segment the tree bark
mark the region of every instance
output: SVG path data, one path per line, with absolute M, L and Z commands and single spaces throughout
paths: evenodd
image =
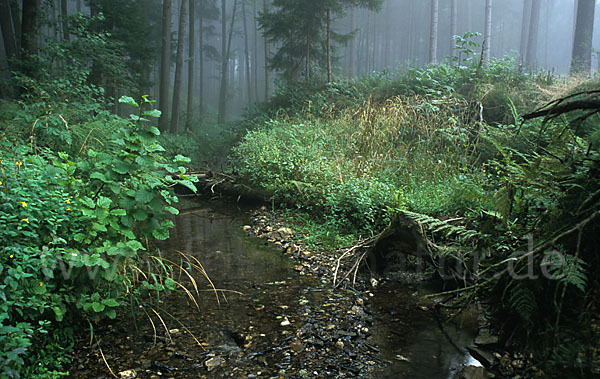
M 188 62 L 188 82 L 187 105 L 186 130 L 191 130 L 194 116 L 194 93 L 195 71 L 195 19 L 196 15 L 195 4 L 195 0 L 189 0 L 189 42 L 188 55 L 189 53 Z
M 310 39 L 309 32 L 310 31 L 306 30 L 306 49 L 305 74 L 305 78 L 307 82 L 310 78 Z
M 270 89 L 269 66 L 269 45 L 267 37 L 265 35 L 264 39 L 264 43 L 265 65 L 265 101 L 268 101 L 270 97 Z M 263 0 L 263 13 L 266 14 L 268 9 L 268 0 Z
M 327 20 L 327 38 L 327 75 L 328 83 L 332 83 L 332 68 L 331 45 L 331 8 L 327 8 L 327 16 L 326 14 Z
M 523 12 L 521 28 L 520 49 L 520 57 L 519 57 L 521 64 L 524 64 L 527 52 L 528 37 L 530 30 L 530 26 L 532 7 L 532 0 L 523 0 Z
M 437 63 L 437 44 L 439 13 L 439 0 L 431 0 L 431 8 L 430 31 L 429 59 L 429 63 Z
M 254 47 L 252 58 L 253 56 L 253 61 L 254 97 L 255 101 L 258 101 L 259 97 L 258 86 L 258 26 L 257 15 L 256 0 L 252 0 L 253 8 L 253 49 Z
M 349 66 L 349 68 L 348 72 L 351 77 L 355 75 L 355 42 L 356 38 L 352 38 L 350 42 Z M 351 10 L 351 32 L 354 33 L 356 28 L 356 11 L 354 7 L 352 7 Z
M 180 108 L 180 102 L 182 91 L 182 78 L 184 66 L 184 59 L 185 37 L 187 26 L 188 13 L 187 9 L 188 1 L 184 0 L 181 0 L 181 4 L 179 18 L 178 35 L 175 72 L 174 85 L 173 89 L 171 131 L 174 135 L 179 133 Z
M 69 26 L 67 20 L 68 13 L 68 9 L 67 0 L 61 0 L 61 5 L 60 9 L 61 15 L 61 20 L 63 37 L 63 41 L 69 41 L 70 39 Z
M 218 124 L 224 124 L 226 115 L 227 101 L 226 94 L 227 96 L 228 74 L 228 67 L 232 37 L 237 5 L 237 0 L 234 0 L 231 23 L 229 33 L 226 41 L 227 32 L 226 21 L 226 0 L 222 0 L 221 4 L 222 12 L 222 53 L 221 78 L 219 102 Z
M 591 68 L 592 40 L 594 25 L 595 0 L 578 0 L 577 17 L 571 64 L 571 72 L 574 73 L 589 75 Z
M 5 49 L 7 58 L 17 57 L 18 53 L 17 40 L 17 33 L 16 26 L 13 21 L 11 7 L 9 0 L 0 0 L 0 25 L 2 32 Z
M 491 57 L 491 49 L 492 27 L 492 0 L 486 0 L 485 11 L 485 23 L 484 46 L 484 60 L 489 61 Z
M 199 16 L 199 87 L 198 91 L 199 95 L 199 114 L 202 116 L 204 112 L 204 42 L 204 16 L 202 11 Z
M 21 46 L 26 56 L 32 56 L 37 55 L 38 20 L 38 18 L 41 0 L 23 0 L 22 23 L 22 33 Z
M 457 52 L 455 48 L 456 42 L 455 37 L 458 33 L 458 25 L 457 21 L 458 17 L 458 11 L 457 0 L 451 0 L 451 10 L 450 8 L 451 16 L 451 23 L 450 30 L 451 34 L 450 39 L 450 47 L 451 55 L 453 58 L 457 57 Z
M 245 47 L 244 53 L 246 73 L 247 91 L 247 99 L 248 103 L 252 103 L 252 97 L 251 72 L 249 52 L 249 43 L 247 21 L 247 14 L 246 9 L 245 0 L 242 0 L 242 12 L 244 32 L 244 49 Z
M 527 48 L 526 62 L 531 71 L 537 67 L 537 55 L 538 37 L 539 29 L 540 7 L 541 0 L 532 0 L 532 6 L 531 11 L 528 37 Z
M 159 104 L 161 112 L 161 116 L 159 120 L 159 128 L 163 133 L 169 130 L 169 96 L 171 57 L 171 14 L 172 0 L 163 0 L 162 31 L 162 41 L 161 60 L 160 75 Z

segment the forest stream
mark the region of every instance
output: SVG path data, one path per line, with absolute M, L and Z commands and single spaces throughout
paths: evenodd
M 198 307 L 183 294 L 173 294 L 161 300 L 161 318 L 171 332 L 166 333 L 161 321 L 154 317 L 156 333 L 147 318 L 137 315 L 137 333 L 130 312 L 122 315 L 119 322 L 104 324 L 95 331 L 98 342 L 91 347 L 80 348 L 73 361 L 74 377 L 110 377 L 107 364 L 118 377 L 230 378 L 279 377 L 312 378 L 454 378 L 463 366 L 474 362 L 464 347 L 471 345 L 476 329 L 476 317 L 465 317 L 460 328 L 453 324 L 441 325 L 434 316 L 432 300 L 423 300 L 423 295 L 432 291 L 427 285 L 386 283 L 374 288 L 332 290 L 331 279 L 317 268 L 298 270 L 298 263 L 264 240 L 249 235 L 243 227 L 250 222 L 251 209 L 239 207 L 231 203 L 186 200 L 181 203 L 181 214 L 176 217 L 170 239 L 159 245 L 163 253 L 171 257 L 180 256 L 177 252 L 193 255 L 200 261 L 217 291 L 213 290 L 206 278 L 196 271 L 194 278 L 199 288 Z M 178 280 L 191 290 L 194 285 L 182 276 Z

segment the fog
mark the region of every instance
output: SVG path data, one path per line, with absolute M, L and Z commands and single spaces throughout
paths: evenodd
M 455 44 L 452 28 L 452 3 L 456 4 L 456 34 L 462 36 L 468 32 L 481 34 L 471 39 L 481 45 L 484 41 L 486 17 L 486 4 L 491 4 L 491 34 L 486 44 L 491 58 L 502 59 L 510 56 L 528 72 L 537 73 L 547 71 L 562 74 L 568 73 L 571 67 L 576 16 L 576 0 L 439 0 L 437 38 L 432 38 L 432 0 L 384 0 L 380 10 L 351 7 L 347 5 L 331 14 L 331 31 L 336 35 L 355 35 L 341 44 L 335 37 L 332 42 L 332 71 L 335 78 L 363 75 L 382 70 L 402 70 L 412 66 L 424 66 L 432 61 L 443 62 L 452 55 Z M 189 27 L 183 37 L 184 47 L 183 92 L 189 83 L 189 71 L 194 73 L 192 92 L 195 114 L 207 119 L 215 118 L 219 110 L 219 95 L 225 75 L 226 112 L 229 117 L 239 115 L 250 105 L 268 98 L 284 78 L 279 70 L 271 66 L 266 70 L 267 63 L 282 45 L 275 40 L 264 41 L 264 29 L 258 19 L 263 12 L 278 12 L 280 4 L 293 4 L 288 0 L 194 0 L 194 48 L 189 47 Z M 80 11 L 85 15 L 91 15 L 91 7 L 99 7 L 100 13 L 109 19 L 113 4 L 141 3 L 146 22 L 147 34 L 138 42 L 153 47 L 153 58 L 146 66 L 148 79 L 153 84 L 143 90 L 155 98 L 159 97 L 160 69 L 162 42 L 163 0 L 116 1 L 46 0 L 41 3 L 38 40 L 41 47 L 53 38 L 61 39 L 59 30 L 62 18 Z M 170 46 L 171 52 L 169 81 L 173 84 L 181 6 L 181 0 L 172 0 L 169 20 L 171 40 Z M 524 18 L 525 4 L 539 4 L 539 21 L 537 27 L 537 37 L 531 58 L 526 61 L 527 49 L 522 43 L 522 33 L 531 34 L 531 10 Z M 592 43 L 592 73 L 598 70 L 597 50 L 600 45 L 600 31 L 595 27 Z M 3 79 L 7 78 L 5 38 L 10 32 L 3 21 L 1 46 Z M 23 0 L 1 0 L 3 16 L 7 16 L 6 9 L 21 11 Z M 326 75 L 323 65 L 316 64 L 310 68 L 317 75 Z M 433 40 L 437 43 L 434 59 L 430 56 Z M 482 53 L 482 46 L 472 48 L 476 57 Z M 297 4 L 319 3 L 314 0 L 297 0 Z M 222 76 L 222 67 L 227 67 L 227 72 Z M 595 24 L 600 21 L 596 11 Z M 177 88 L 171 84 L 170 93 Z M 228 45 L 228 54 L 222 49 Z M 269 51 L 265 57 L 265 46 Z

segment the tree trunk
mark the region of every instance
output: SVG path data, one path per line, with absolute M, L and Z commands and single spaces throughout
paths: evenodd
M 186 129 L 191 131 L 194 115 L 194 93 L 195 71 L 195 19 L 196 15 L 195 6 L 195 0 L 189 0 L 189 35 L 188 79 L 187 108 Z
M 228 37 L 227 38 L 226 15 L 226 0 L 222 0 L 221 4 L 222 12 L 222 54 L 221 77 L 219 103 L 218 124 L 224 124 L 226 115 L 227 99 L 228 71 L 228 66 L 231 43 L 236 12 L 237 0 L 234 0 L 231 23 Z
M 22 33 L 21 46 L 26 56 L 32 56 L 37 55 L 37 47 L 38 17 L 41 0 L 23 0 L 22 21 Z
M 521 29 L 520 48 L 520 57 L 519 57 L 521 64 L 525 63 L 525 60 L 527 52 L 527 48 L 528 38 L 530 30 L 530 26 L 532 7 L 532 0 L 523 0 L 523 12 Z
M 491 57 L 491 49 L 492 27 L 492 0 L 486 0 L 485 11 L 485 23 L 484 46 L 484 60 L 489 61 Z
M 252 103 L 252 90 L 250 69 L 249 44 L 248 32 L 247 21 L 247 14 L 246 9 L 245 0 L 242 0 L 242 10 L 244 33 L 244 46 L 245 50 L 244 50 L 246 74 L 247 88 L 247 99 L 248 103 Z
M 439 0 L 431 0 L 431 8 L 430 31 L 429 59 L 429 63 L 436 63 L 437 59 L 437 40 L 438 32 L 439 10 Z
M 450 39 L 450 48 L 451 54 L 450 54 L 453 58 L 457 58 L 457 52 L 455 48 L 456 42 L 455 37 L 458 33 L 458 25 L 457 21 L 458 17 L 458 11 L 457 0 L 451 0 L 451 25 L 450 29 L 451 34 Z
M 253 56 L 252 54 L 253 60 L 253 70 L 254 98 L 257 103 L 259 98 L 258 85 L 258 26 L 257 15 L 256 0 L 252 0 L 253 8 Z
M 17 40 L 17 33 L 16 26 L 13 21 L 11 9 L 11 5 L 9 0 L 0 0 L 0 25 L 2 32 L 6 55 L 8 59 L 9 58 L 16 57 L 18 53 Z
M 204 42 L 203 44 L 204 36 L 203 30 L 204 26 L 204 16 L 202 11 L 199 16 L 199 91 L 198 89 L 199 97 L 199 112 L 202 118 L 203 117 L 204 109 Z
M 181 3 L 179 19 L 178 34 L 176 61 L 172 106 L 171 132 L 174 134 L 179 134 L 180 105 L 183 69 L 184 69 L 184 58 L 185 38 L 185 34 L 187 27 L 188 14 L 187 9 L 188 1 L 184 0 L 181 0 Z
M 326 25 L 327 31 L 327 75 L 328 83 L 332 83 L 332 68 L 331 45 L 331 9 L 327 7 L 327 27 Z
M 307 82 L 310 78 L 310 39 L 309 32 L 310 31 L 306 30 L 306 48 L 305 75 L 305 79 Z
M 170 60 L 171 56 L 171 12 L 172 0 L 163 0 L 162 29 L 162 41 L 161 60 L 160 75 L 159 104 L 161 112 L 161 116 L 159 120 L 159 128 L 163 133 L 169 130 L 169 102 L 170 70 L 171 64 Z
M 592 40 L 594 25 L 595 0 L 578 0 L 577 17 L 571 65 L 571 72 L 589 75 L 591 68 Z
M 348 72 L 351 77 L 355 75 L 355 42 L 356 38 L 352 38 L 350 42 L 349 66 L 349 68 Z M 356 28 L 356 11 L 354 7 L 352 7 L 351 10 L 351 32 L 354 33 Z
M 540 6 L 541 0 L 533 0 L 532 5 L 530 18 L 528 39 L 527 46 L 526 62 L 531 71 L 537 67 L 537 52 L 538 38 L 539 28 Z
M 268 101 L 270 96 L 270 89 L 269 66 L 269 45 L 267 37 L 265 35 L 264 39 L 264 43 L 265 65 L 265 101 Z M 263 0 L 263 13 L 266 14 L 268 9 L 268 0 Z
M 63 41 L 69 41 L 70 39 L 69 26 L 67 21 L 68 11 L 67 0 L 61 0 L 61 10 L 60 8 L 61 16 L 61 20 L 63 36 Z

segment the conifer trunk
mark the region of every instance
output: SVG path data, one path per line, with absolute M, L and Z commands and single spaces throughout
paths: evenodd
M 437 44 L 439 13 L 439 0 L 431 0 L 431 9 L 430 32 L 429 59 L 429 63 L 436 63 L 437 59 Z
M 491 57 L 491 50 L 492 28 L 492 0 L 486 0 L 485 11 L 485 19 L 484 48 L 484 60 L 489 61 Z
M 162 43 L 161 56 L 160 77 L 159 100 L 159 107 L 161 112 L 161 116 L 159 120 L 159 128 L 161 132 L 166 132 L 169 128 L 169 96 L 171 56 L 171 14 L 172 0 L 163 0 L 162 29 Z
M 532 0 L 523 0 L 523 12 L 521 29 L 520 48 L 520 57 L 519 57 L 521 64 L 525 64 L 525 58 L 526 60 L 528 39 L 530 28 L 531 14 L 532 6 Z
M 171 131 L 174 135 L 179 133 L 179 128 L 182 87 L 182 78 L 184 66 L 184 59 L 185 37 L 187 26 L 188 12 L 187 10 L 188 0 L 181 0 L 179 20 L 176 62 L 174 83 L 173 92 L 172 118 L 171 123 Z
M 458 11 L 457 0 L 451 0 L 451 13 L 450 42 L 450 49 L 452 57 L 457 57 L 457 52 L 455 48 L 456 42 L 454 38 L 458 33 Z
M 237 0 L 234 0 L 231 23 L 228 36 L 226 40 L 227 33 L 226 18 L 226 0 L 222 0 L 221 4 L 222 12 L 222 53 L 221 80 L 219 102 L 218 124 L 224 124 L 226 115 L 227 101 L 226 97 L 227 93 L 228 77 L 229 73 L 228 66 L 233 30 L 235 19 L 237 3 Z
M 530 69 L 535 69 L 537 66 L 537 54 L 538 38 L 539 26 L 540 6 L 541 0 L 533 0 L 530 14 L 529 31 L 528 35 L 527 48 L 526 63 Z
M 571 73 L 580 73 L 589 75 L 591 68 L 592 42 L 594 24 L 595 4 L 595 0 L 578 0 L 577 16 L 572 56 L 571 69 Z
M 328 83 L 332 83 L 332 68 L 331 45 L 331 8 L 327 8 L 327 16 L 326 14 L 327 20 L 327 27 L 326 25 L 327 31 L 327 73 Z
M 252 92 L 250 68 L 249 45 L 248 31 L 247 22 L 247 14 L 246 9 L 245 0 L 242 0 L 242 12 L 244 32 L 244 49 L 245 47 L 244 53 L 246 74 L 247 90 L 247 99 L 249 103 L 252 103 Z
M 265 35 L 264 39 L 264 43 L 265 65 L 265 101 L 268 101 L 270 96 L 270 89 L 269 66 L 269 45 L 267 37 Z M 263 13 L 266 14 L 268 9 L 268 0 L 263 0 Z
M 195 7 L 195 0 L 189 0 L 189 28 L 188 69 L 188 81 L 187 104 L 186 130 L 191 130 L 194 116 L 194 93 L 195 71 L 195 18 L 196 14 Z

